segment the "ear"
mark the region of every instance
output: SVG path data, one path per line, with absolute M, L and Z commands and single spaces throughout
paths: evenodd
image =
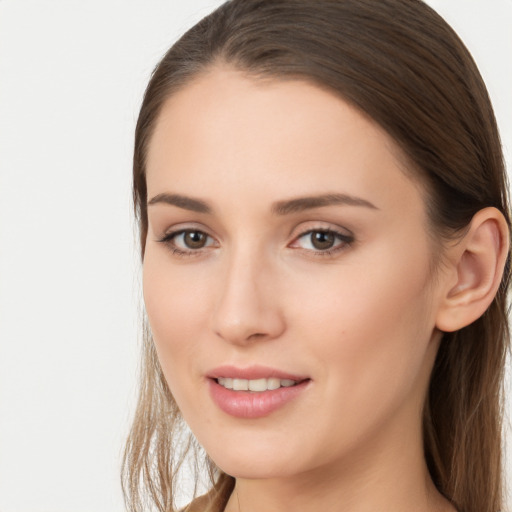
M 481 210 L 473 217 L 467 232 L 461 240 L 447 250 L 448 270 L 445 288 L 442 293 L 440 306 L 437 312 L 436 325 L 439 330 L 446 332 L 452 332 L 467 326 L 482 316 L 493 300 L 501 281 L 509 249 L 509 229 L 503 214 L 495 208 L 490 207 Z

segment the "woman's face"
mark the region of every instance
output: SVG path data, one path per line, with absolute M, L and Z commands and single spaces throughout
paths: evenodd
M 405 175 L 396 145 L 379 127 L 336 96 L 304 81 L 257 81 L 233 70 L 217 68 L 203 75 L 165 102 L 149 147 L 147 167 L 149 228 L 144 261 L 144 298 L 158 356 L 173 396 L 191 429 L 219 467 L 233 476 L 256 478 L 301 474 L 325 468 L 349 467 L 376 457 L 393 457 L 404 452 L 403 445 L 420 446 L 422 406 L 439 339 L 435 326 L 443 279 L 431 274 L 432 248 L 420 186 Z

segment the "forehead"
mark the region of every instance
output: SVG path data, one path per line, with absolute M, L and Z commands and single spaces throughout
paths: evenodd
M 240 191 L 248 184 L 271 195 L 273 190 L 279 190 L 289 196 L 303 194 L 305 188 L 312 190 L 342 187 L 346 193 L 360 192 L 361 188 L 369 195 L 381 194 L 384 188 L 393 188 L 398 193 L 411 193 L 406 187 L 417 189 L 417 183 L 407 178 L 404 172 L 406 159 L 391 137 L 373 121 L 333 93 L 304 80 L 260 80 L 229 68 L 214 68 L 200 76 L 166 100 L 162 108 L 149 146 L 147 162 L 148 194 L 162 192 L 164 188 L 199 187 L 203 190 L 213 190 L 212 186 L 222 182 L 233 192 L 233 184 L 238 184 Z

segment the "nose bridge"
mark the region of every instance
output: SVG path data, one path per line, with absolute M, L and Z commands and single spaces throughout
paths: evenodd
M 276 275 L 276 270 L 261 251 L 247 245 L 243 247 L 238 247 L 229 254 L 224 262 L 221 285 L 214 310 L 213 328 L 216 334 L 225 340 L 234 343 L 244 343 L 258 339 L 270 339 L 278 336 L 284 328 L 284 322 L 279 306 Z

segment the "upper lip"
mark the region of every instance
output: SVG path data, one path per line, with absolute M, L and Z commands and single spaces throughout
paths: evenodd
M 213 369 L 207 373 L 207 377 L 214 379 L 218 379 L 219 377 L 228 378 L 232 378 L 252 380 L 267 378 L 289 379 L 298 382 L 303 381 L 309 378 L 306 376 L 294 374 L 278 369 L 270 367 L 258 365 L 254 365 L 245 367 L 238 367 L 230 365 L 223 365 Z

